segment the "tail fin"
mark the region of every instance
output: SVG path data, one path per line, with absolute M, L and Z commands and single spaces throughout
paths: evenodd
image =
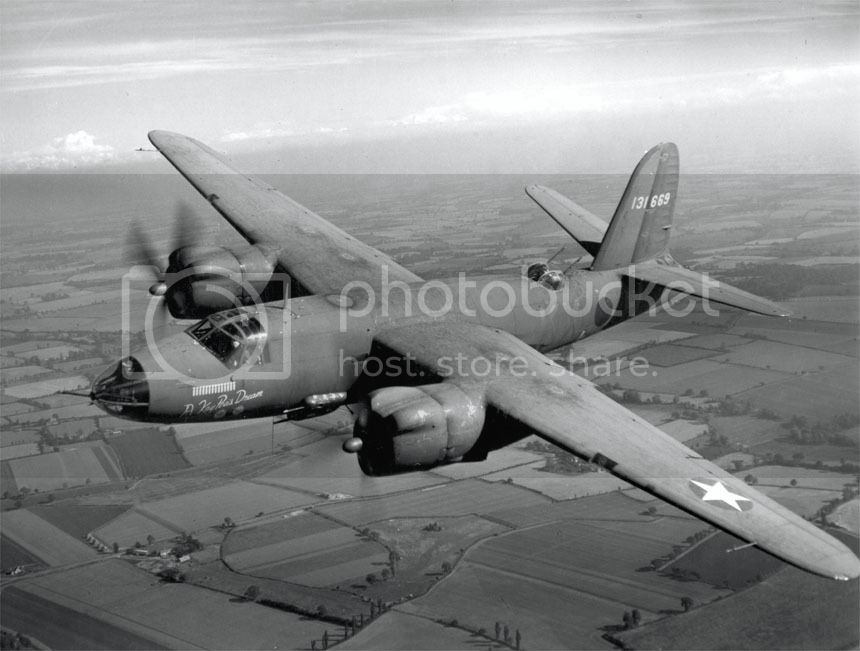
M 635 169 L 617 207 L 591 269 L 598 271 L 616 269 L 664 255 L 668 252 L 668 245 L 678 187 L 679 159 L 678 149 L 674 143 L 662 143 L 647 151 Z

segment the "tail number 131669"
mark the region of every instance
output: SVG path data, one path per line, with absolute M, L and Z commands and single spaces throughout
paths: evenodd
M 631 200 L 631 209 L 652 208 L 669 204 L 671 197 L 671 191 L 657 195 L 645 196 L 634 196 Z

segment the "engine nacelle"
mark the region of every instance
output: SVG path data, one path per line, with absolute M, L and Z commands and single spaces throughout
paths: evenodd
M 272 290 L 269 286 L 274 270 L 274 264 L 256 247 L 250 245 L 235 251 L 219 247 L 199 246 L 186 246 L 175 250 L 170 254 L 166 277 L 165 299 L 172 315 L 177 318 L 202 318 L 212 313 L 238 306 L 251 304 L 266 293 L 264 300 L 277 300 L 278 296 L 271 296 Z
M 363 441 L 358 455 L 360 467 L 367 475 L 383 475 L 419 469 L 425 469 L 460 459 L 474 447 L 484 427 L 486 409 L 482 399 L 471 396 L 455 384 L 442 383 L 415 387 L 386 387 L 371 393 L 367 411 L 356 420 L 354 436 Z

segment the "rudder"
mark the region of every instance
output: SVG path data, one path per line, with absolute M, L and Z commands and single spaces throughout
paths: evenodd
M 648 151 L 635 168 L 613 216 L 592 267 L 596 271 L 616 269 L 657 257 L 667 253 L 671 227 L 678 186 L 679 168 L 679 154 L 675 143 L 661 143 Z

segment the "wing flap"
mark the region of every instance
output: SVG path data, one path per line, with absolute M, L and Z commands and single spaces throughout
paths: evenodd
M 486 403 L 545 439 L 585 459 L 601 465 L 610 472 L 652 494 L 799 567 L 828 577 L 844 579 L 860 577 L 860 560 L 847 547 L 823 531 L 699 455 L 599 391 L 593 384 L 561 367 L 507 332 L 467 323 L 437 322 L 402 326 L 379 333 L 376 340 L 396 352 L 412 355 L 419 365 L 439 370 L 444 380 L 468 386 L 482 385 Z M 489 364 L 463 363 L 454 369 L 449 360 L 460 358 L 468 361 L 483 357 Z M 475 377 L 466 372 L 473 367 L 494 369 L 489 376 Z
M 525 188 L 526 194 L 532 199 L 592 256 L 596 256 L 609 224 L 568 198 L 554 190 L 544 186 L 532 184 Z
M 410 282 L 420 281 L 420 278 L 375 249 L 361 242 L 259 179 L 240 173 L 222 156 L 201 142 L 183 135 L 164 131 L 153 131 L 149 133 L 149 140 L 165 157 L 233 227 L 249 242 L 274 252 L 280 264 L 305 287 L 313 293 L 338 293 L 349 281 L 363 281 L 374 287 L 379 287 L 385 272 L 389 279 Z
M 778 304 L 676 264 L 662 264 L 655 260 L 634 265 L 622 270 L 621 273 L 635 279 L 656 284 L 710 301 L 769 316 L 790 316 L 790 310 Z

